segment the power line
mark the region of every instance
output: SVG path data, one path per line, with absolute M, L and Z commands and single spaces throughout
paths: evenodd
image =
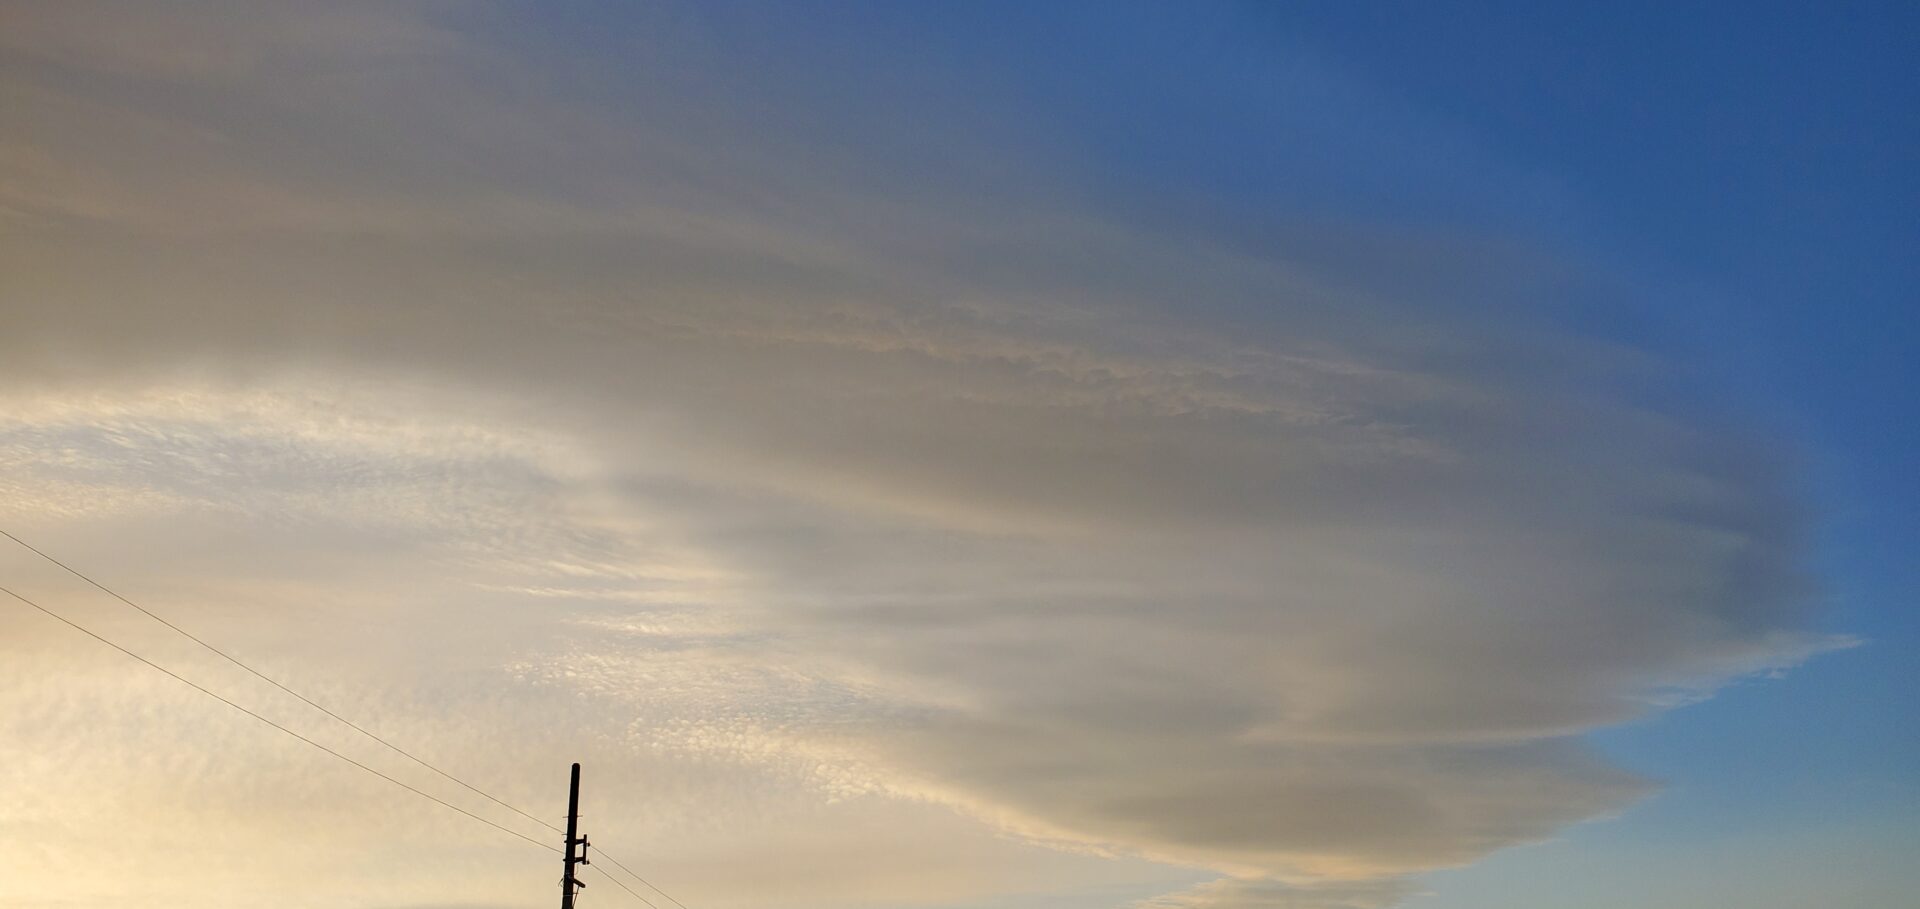
M 677 899 L 635 872 L 628 868 L 604 850 L 599 849 L 600 857 L 609 862 L 681 909 L 689 909 Z M 603 876 L 607 873 L 602 871 Z M 650 901 L 648 905 L 653 905 Z
M 0 586 L 1 592 L 174 679 L 302 742 L 410 792 L 486 825 L 553 852 L 562 851 L 550 844 L 537 840 L 441 799 L 326 746 L 194 682 L 139 654 L 4 586 Z
M 392 751 L 485 798 L 556 833 L 564 833 L 561 828 L 500 799 L 396 745 L 260 671 L 8 531 L 0 527 L 0 535 L 234 665 Z M 553 851 L 561 851 L 424 792 L 316 742 L 196 684 L 2 586 L 1 591 L 158 670 L 265 723 L 401 787 L 458 812 Z M 601 849 L 601 857 L 680 909 L 689 909 L 685 904 Z M 655 905 L 604 870 L 600 873 L 655 909 Z
M 660 909 L 657 905 L 627 885 L 616 877 L 607 872 L 594 868 L 602 877 L 612 882 L 631 895 L 653 909 Z M 601 852 L 602 858 L 606 858 L 604 851 Z M 635 875 L 636 879 L 639 876 Z
M 368 738 L 455 783 L 505 808 L 555 832 L 562 832 L 560 828 L 502 800 L 418 757 L 257 670 L 251 666 L 45 552 L 37 548 L 4 529 L 0 529 L 0 534 L 38 556 L 256 677 L 290 695 Z

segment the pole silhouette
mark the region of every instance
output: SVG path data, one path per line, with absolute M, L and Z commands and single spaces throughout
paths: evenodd
M 587 838 L 577 836 L 581 764 L 575 762 L 571 767 L 563 872 L 561 909 L 574 909 L 576 891 L 586 885 L 577 879 L 575 871 L 577 865 L 590 864 L 586 856 Z

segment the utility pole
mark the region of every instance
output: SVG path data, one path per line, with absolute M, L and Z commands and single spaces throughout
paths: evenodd
M 585 886 L 575 875 L 576 865 L 590 864 L 586 856 L 587 838 L 577 834 L 581 765 L 576 762 L 571 765 L 570 785 L 563 871 L 561 909 L 574 909 L 575 895 L 578 889 Z M 576 845 L 580 849 L 576 856 Z

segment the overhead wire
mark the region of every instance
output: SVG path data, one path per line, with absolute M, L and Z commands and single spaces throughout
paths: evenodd
M 23 548 L 221 658 L 379 744 L 486 799 L 552 831 L 563 834 L 563 829 L 500 799 L 417 756 L 269 676 L 12 533 L 0 527 L 0 534 Z M 525 835 L 438 798 L 319 743 L 199 685 L 9 589 L 0 586 L 0 591 L 163 673 L 262 722 L 391 783 L 459 813 L 556 853 L 563 850 Z M 685 904 L 602 849 L 599 856 L 680 909 L 689 909 Z M 655 909 L 656 905 L 609 873 L 597 868 L 600 874 Z
M 441 799 L 331 748 L 215 692 L 105 637 L 55 611 L 4 586 L 0 586 L 1 592 L 134 659 L 244 714 L 319 750 L 403 789 L 486 825 L 552 852 L 562 852 L 557 847 L 533 838 Z
M 608 853 L 603 849 L 599 849 L 601 858 L 612 863 L 616 867 L 673 904 L 680 909 L 689 909 L 683 903 L 626 866 Z M 602 871 L 603 876 L 607 872 Z
M 652 909 L 661 909 L 657 905 L 643 895 L 633 889 L 613 875 L 590 864 L 588 868 L 593 868 L 601 877 L 615 884 Z M 602 852 L 602 858 L 606 857 Z
M 134 601 L 0 527 L 0 534 L 29 551 L 243 670 L 385 747 L 484 798 L 557 833 L 562 833 L 561 828 L 506 802 L 396 745 L 271 677 Z

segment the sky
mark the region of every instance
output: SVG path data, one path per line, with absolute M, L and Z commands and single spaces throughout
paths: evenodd
M 1904 4 L 1521 4 L 0 2 L 0 526 L 324 706 L 549 824 L 562 820 L 567 764 L 584 764 L 583 826 L 597 845 L 693 909 L 1658 909 L 1895 906 L 1920 886 L 1919 660 L 1915 266 L 1920 15 Z M 0 604 L 0 905 L 501 909 L 553 899 L 555 856 L 276 732 L 12 599 Z M 371 742 L 3 538 L 0 585 L 342 755 L 536 841 L 559 836 Z M 582 905 L 640 904 L 593 876 Z

